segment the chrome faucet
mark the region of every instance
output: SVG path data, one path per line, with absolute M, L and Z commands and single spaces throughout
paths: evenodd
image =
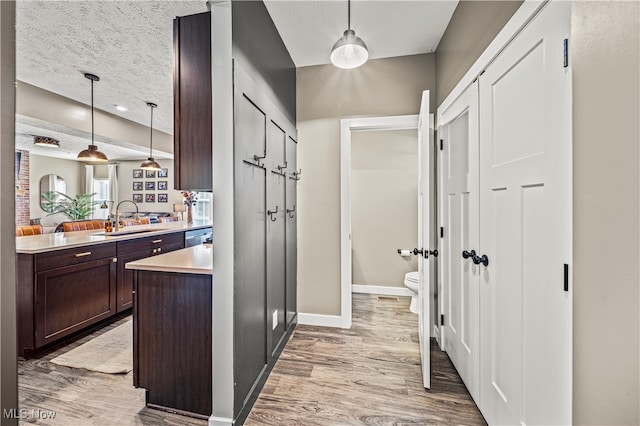
M 135 216 L 136 222 L 139 218 L 139 212 L 138 205 L 134 202 L 131 200 L 122 200 L 117 204 L 115 212 L 115 232 L 119 232 L 119 208 L 121 204 L 125 202 L 129 202 L 133 204 L 136 208 L 136 212 Z

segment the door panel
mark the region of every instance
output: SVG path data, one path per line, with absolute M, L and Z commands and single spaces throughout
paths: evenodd
M 297 219 L 298 215 L 297 204 L 297 174 L 294 173 L 297 169 L 297 143 L 292 137 L 287 137 L 286 144 L 286 162 L 287 166 L 286 173 L 286 209 L 285 213 L 286 227 L 286 318 L 287 327 L 288 329 L 297 312 Z
M 499 56 L 480 78 L 481 151 L 480 156 L 480 210 L 482 241 L 481 253 L 488 256 L 489 266 L 480 266 L 482 326 L 481 408 L 489 424 L 571 424 L 571 294 L 563 289 L 563 265 L 571 260 L 571 107 L 570 69 L 563 66 L 562 53 L 563 40 L 569 36 L 570 5 L 563 2 L 550 2 Z
M 441 114 L 440 134 L 443 141 L 442 164 L 446 165 L 441 172 L 442 184 L 441 194 L 445 201 L 442 205 L 443 225 L 446 231 L 442 246 L 443 254 L 442 263 L 444 290 L 444 309 L 447 319 L 444 329 L 444 347 L 457 370 L 475 401 L 479 400 L 479 267 L 473 263 L 471 258 L 463 258 L 463 251 L 479 251 L 480 240 L 479 227 L 479 183 L 478 86 L 475 82 Z
M 434 171 L 433 157 L 431 152 L 433 144 L 433 117 L 430 113 L 429 106 L 430 92 L 424 90 L 421 103 L 418 128 L 418 224 L 418 245 L 426 252 L 428 257 L 418 256 L 418 268 L 420 281 L 418 291 L 419 313 L 419 335 L 423 381 L 424 388 L 431 388 L 431 379 L 430 340 L 432 329 L 432 315 L 434 292 L 434 257 L 427 254 L 436 247 L 432 237 L 433 222 L 435 218 L 434 209 L 435 204 L 434 197 L 435 187 L 433 169 Z
M 268 341 L 269 355 L 275 350 L 286 329 L 285 318 L 285 300 L 286 296 L 285 283 L 286 276 L 285 261 L 286 252 L 285 241 L 285 229 L 286 225 L 285 208 L 285 184 L 286 178 L 284 174 L 286 134 L 276 123 L 270 120 L 268 124 L 267 143 L 267 156 L 265 163 L 267 170 L 267 209 L 271 214 L 267 213 L 267 310 Z

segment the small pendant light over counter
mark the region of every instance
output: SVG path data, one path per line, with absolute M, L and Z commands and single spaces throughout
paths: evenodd
M 99 81 L 101 79 L 97 76 L 89 73 L 85 73 L 84 76 L 91 81 L 91 143 L 88 148 L 80 152 L 77 157 L 79 160 L 91 162 L 107 162 L 108 160 L 105 154 L 98 150 L 97 146 L 94 143 L 94 96 L 93 85 L 95 81 Z
M 149 158 L 145 161 L 143 161 L 140 167 L 146 170 L 160 170 L 161 166 L 154 160 L 152 153 L 153 126 L 153 109 L 158 107 L 155 103 L 147 102 L 147 106 L 149 106 L 151 110 L 150 138 L 150 153 Z
M 364 64 L 368 58 L 368 48 L 362 39 L 355 34 L 350 25 L 350 0 L 348 0 L 348 28 L 333 46 L 330 58 L 332 63 L 337 67 L 345 69 L 351 69 L 356 68 Z

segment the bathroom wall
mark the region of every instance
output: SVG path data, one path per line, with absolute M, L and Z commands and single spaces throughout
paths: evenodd
M 416 256 L 402 257 L 397 254 L 398 248 L 411 249 L 417 246 L 418 222 L 418 205 L 417 201 L 418 181 L 418 139 L 417 130 L 395 130 L 393 131 L 360 131 L 352 133 L 352 252 L 352 284 L 394 287 L 404 287 L 403 281 L 405 273 L 418 270 Z
M 435 66 L 433 53 L 409 56 L 370 60 L 362 67 L 351 70 L 343 70 L 330 65 L 297 68 L 297 97 L 298 165 L 302 170 L 301 179 L 298 183 L 298 310 L 302 313 L 333 315 L 340 315 L 340 119 L 359 116 L 379 116 L 417 114 L 419 110 L 422 90 L 435 90 Z

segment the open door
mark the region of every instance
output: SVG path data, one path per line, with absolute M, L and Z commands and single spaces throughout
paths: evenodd
M 423 384 L 425 388 L 430 388 L 430 337 L 433 326 L 434 298 L 433 291 L 435 287 L 434 276 L 435 267 L 431 263 L 437 255 L 432 237 L 433 222 L 435 218 L 434 210 L 433 171 L 433 156 L 431 151 L 433 146 L 433 117 L 429 110 L 429 103 L 430 95 L 429 91 L 423 91 L 419 117 L 418 134 L 419 179 L 418 188 L 418 242 L 419 250 L 423 253 L 418 255 L 418 261 L 420 282 L 418 295 L 419 301 L 419 337 L 423 378 Z

